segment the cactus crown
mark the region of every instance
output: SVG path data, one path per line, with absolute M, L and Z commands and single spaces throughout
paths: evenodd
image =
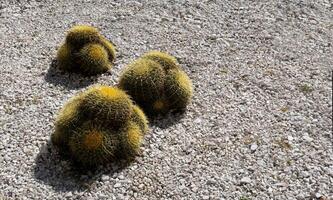
M 90 150 L 94 150 L 101 146 L 103 142 L 103 134 L 97 130 L 90 130 L 92 131 L 88 131 L 84 137 L 83 144 L 86 149 Z
M 87 50 L 88 55 L 90 58 L 99 60 L 100 59 L 104 59 L 107 55 L 107 51 L 106 53 L 105 47 L 104 49 L 101 45 L 95 44 L 91 44 Z
M 136 155 L 139 149 L 143 136 L 147 131 L 147 120 L 144 114 L 138 106 L 134 105 L 127 94 L 118 88 L 105 86 L 94 86 L 79 94 L 68 102 L 61 111 L 56 120 L 56 130 L 52 136 L 52 140 L 53 144 L 61 148 L 69 154 L 78 162 L 85 166 L 91 166 L 103 164 L 118 157 L 127 157 Z M 121 152 L 125 149 L 127 153 Z
M 163 114 L 171 110 L 182 110 L 186 108 L 192 96 L 193 90 L 191 81 L 184 71 L 179 66 L 175 58 L 168 54 L 156 51 L 152 51 L 145 54 L 137 60 L 130 64 L 126 70 L 125 70 L 120 79 L 120 87 L 125 90 L 128 94 L 132 96 L 133 100 L 139 104 L 147 113 L 155 115 L 156 114 Z
M 157 100 L 153 103 L 153 106 L 154 110 L 158 110 L 156 111 L 162 110 L 166 107 L 165 102 L 162 100 L 159 99 Z
M 68 31 L 65 42 L 59 49 L 57 55 L 58 66 L 61 70 L 77 72 L 86 75 L 94 75 L 106 72 L 111 68 L 111 64 L 115 59 L 115 49 L 113 45 L 104 37 L 99 33 L 98 29 L 90 26 L 84 25 L 79 25 L 73 27 Z

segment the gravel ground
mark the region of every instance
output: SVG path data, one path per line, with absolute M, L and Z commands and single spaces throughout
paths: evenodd
M 333 4 L 331 0 L 277 1 L 270 0 L 250 1 L 235 0 L 231 1 L 208 0 L 204 1 L 117 1 L 113 2 L 96 0 L 84 1 L 65 0 L 61 1 L 43 0 L 0 0 L 0 163 L 0 197 L 18 199 L 243 199 L 333 199 L 332 91 L 333 41 Z M 72 169 L 67 161 L 61 160 L 48 141 L 53 129 L 55 116 L 60 108 L 70 97 L 94 83 L 115 84 L 124 67 L 143 53 L 155 49 L 163 50 L 175 55 L 192 80 L 195 88 L 193 101 L 184 115 L 171 115 L 164 119 L 152 121 L 150 132 L 145 139 L 141 155 L 128 166 L 113 164 L 95 171 L 79 173 Z M 73 24 L 90 24 L 99 28 L 104 35 L 115 43 L 118 51 L 116 63 L 110 73 L 94 78 L 84 78 L 78 75 L 62 73 L 51 67 L 57 49 L 64 40 L 65 33 Z

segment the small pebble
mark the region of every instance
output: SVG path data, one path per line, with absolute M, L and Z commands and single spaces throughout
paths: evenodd
M 246 184 L 251 183 L 251 179 L 248 177 L 243 177 L 240 181 L 241 184 Z
M 250 147 L 251 151 L 255 151 L 257 148 L 258 147 L 256 143 L 252 144 Z

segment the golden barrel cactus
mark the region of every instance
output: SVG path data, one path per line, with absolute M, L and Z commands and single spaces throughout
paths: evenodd
M 101 86 L 94 86 L 89 89 L 75 96 L 60 110 L 55 123 L 55 131 L 51 137 L 52 143 L 62 151 L 71 156 L 76 162 L 88 167 L 95 166 L 109 162 L 119 158 L 127 158 L 135 156 L 137 154 L 143 138 L 148 130 L 148 122 L 146 116 L 138 106 L 134 105 L 128 95 L 123 91 L 115 87 Z
M 119 83 L 119 87 L 126 91 L 146 112 L 153 115 L 160 114 L 164 114 L 172 110 L 184 110 L 192 98 L 193 92 L 192 82 L 185 72 L 181 69 L 175 58 L 165 53 L 156 51 L 152 51 L 145 54 L 137 60 L 130 64 L 120 77 Z

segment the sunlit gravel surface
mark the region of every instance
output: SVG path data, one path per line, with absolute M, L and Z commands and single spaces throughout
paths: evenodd
M 248 1 L 235 0 L 161 1 L 150 0 L 140 1 L 115 1 L 33 0 L 29 1 L 0 0 L 0 198 L 17 199 L 240 199 L 298 199 L 333 199 L 332 93 L 333 39 L 333 4 L 330 0 Z M 117 164 L 111 164 L 96 171 L 76 172 L 67 160 L 62 160 L 49 142 L 57 112 L 70 97 L 96 83 L 111 85 L 116 84 L 120 74 L 127 64 L 149 50 L 162 50 L 174 55 L 192 80 L 195 91 L 193 100 L 184 115 L 177 114 L 151 121 L 149 134 L 145 138 L 140 154 L 133 163 L 124 167 Z M 117 46 L 117 61 L 110 72 L 98 77 L 86 78 L 73 74 L 62 73 L 51 67 L 59 46 L 64 40 L 66 31 L 75 24 L 90 24 L 100 29 L 101 33 Z

